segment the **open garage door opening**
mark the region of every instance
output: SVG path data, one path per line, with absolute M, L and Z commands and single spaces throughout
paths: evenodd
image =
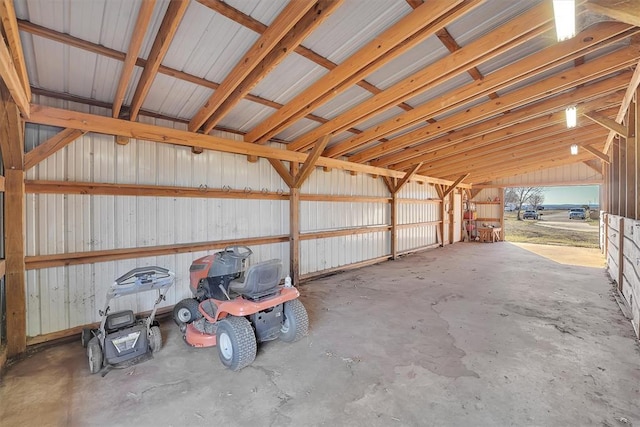
M 592 248 L 600 248 L 599 227 L 599 186 L 595 185 L 582 186 L 550 187 L 513 187 L 505 189 L 504 218 L 505 240 L 511 242 Z

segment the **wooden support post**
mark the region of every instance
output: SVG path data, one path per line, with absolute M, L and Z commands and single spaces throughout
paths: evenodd
M 635 133 L 636 123 L 636 102 L 631 102 L 629 109 L 626 123 L 628 131 L 626 138 L 626 146 L 625 150 L 626 156 L 626 161 L 625 170 L 626 174 L 625 179 L 626 187 L 625 196 L 626 212 L 625 217 L 630 218 L 636 218 L 637 195 L 636 190 L 637 169 L 636 162 L 637 139 Z
M 390 206 L 391 210 L 390 214 L 391 228 L 391 257 L 394 261 L 398 256 L 397 251 L 397 211 L 398 205 L 397 196 L 397 192 L 393 192 Z
M 452 244 L 454 243 L 454 195 L 455 191 L 451 191 L 448 195 L 449 203 L 448 215 L 449 227 L 448 226 L 449 235 L 448 242 Z
M 26 349 L 26 306 L 25 283 L 25 251 L 24 224 L 25 212 L 24 171 L 10 169 L 5 171 L 5 246 L 6 268 L 5 278 L 6 308 L 7 351 L 9 357 L 24 353 Z
M 618 279 L 618 289 L 622 294 L 624 275 L 624 217 L 619 217 L 618 248 Z
M 500 240 L 503 241 L 505 240 L 505 234 L 504 213 L 504 209 L 505 191 L 504 187 L 499 189 L 501 205 L 499 209 L 500 209 L 500 225 L 501 229 L 500 236 Z
M 619 211 L 618 215 L 622 216 L 626 216 L 626 203 L 627 199 L 626 195 L 627 191 L 626 156 L 627 158 L 626 151 L 627 147 L 625 138 L 620 137 L 618 146 L 619 154 L 618 170 L 619 188 Z
M 619 140 L 616 136 L 612 142 L 611 150 L 612 152 L 612 161 L 610 165 L 611 179 L 611 197 L 610 212 L 616 215 L 621 215 L 619 199 L 620 199 L 619 171 L 620 167 L 619 154 Z
M 640 221 L 640 151 L 638 142 L 640 138 L 640 87 L 637 87 L 635 94 L 635 126 L 633 130 L 635 141 L 635 167 L 634 171 L 635 179 L 635 192 L 636 196 L 635 205 L 635 219 Z
M 297 285 L 300 277 L 299 259 L 300 255 L 300 218 L 299 214 L 300 206 L 300 189 L 292 186 L 290 188 L 290 276 L 294 284 Z M 290 167 L 290 172 L 291 176 L 296 176 L 299 171 L 299 164 L 296 162 L 291 162 Z

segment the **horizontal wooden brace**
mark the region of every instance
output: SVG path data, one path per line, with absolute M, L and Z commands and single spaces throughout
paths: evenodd
M 158 197 L 210 198 L 240 199 L 288 200 L 288 192 L 272 192 L 249 188 L 241 190 L 209 188 L 205 186 L 195 188 L 185 187 L 163 186 L 128 184 L 90 183 L 59 181 L 36 181 L 26 180 L 25 185 L 25 192 L 35 194 L 67 194 L 90 195 L 133 196 Z
M 254 246 L 289 242 L 289 235 L 258 237 L 194 243 L 166 245 L 145 247 L 116 249 L 97 251 L 93 251 L 33 256 L 25 256 L 25 269 L 30 270 L 63 266 L 95 263 L 126 259 L 140 258 L 176 254 L 221 249 L 231 245 L 241 245 Z
M 197 147 L 222 152 L 256 156 L 293 162 L 304 163 L 308 156 L 307 154 L 245 142 L 231 140 L 219 137 L 141 123 L 122 120 L 107 117 L 32 104 L 30 117 L 27 122 L 67 128 L 71 128 L 110 135 L 123 136 L 144 140 L 190 147 Z M 405 172 L 324 157 L 319 157 L 316 163 L 317 166 L 371 174 L 401 178 L 405 176 Z M 452 181 L 418 175 L 414 175 L 413 180 L 418 181 L 451 185 Z M 467 185 L 461 184 L 460 186 L 471 188 Z
M 327 195 L 305 194 L 300 194 L 300 200 L 303 201 L 332 202 L 344 202 L 367 203 L 390 203 L 392 199 L 388 197 L 359 196 L 335 195 Z
M 364 234 L 378 232 L 391 231 L 391 225 L 382 225 L 380 226 L 371 226 L 367 227 L 351 228 L 327 231 L 318 232 L 300 233 L 300 240 L 308 240 L 328 238 Z
M 429 226 L 436 226 L 442 223 L 442 221 L 429 221 L 425 222 L 410 223 L 402 224 L 397 224 L 397 227 L 402 229 L 411 228 L 415 228 Z

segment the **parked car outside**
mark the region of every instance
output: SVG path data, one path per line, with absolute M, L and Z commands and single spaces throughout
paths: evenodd
M 569 210 L 569 218 L 570 220 L 574 219 L 578 219 L 585 220 L 586 218 L 586 214 L 584 209 L 582 208 L 574 208 Z
M 523 219 L 532 219 L 537 220 L 539 219 L 539 215 L 537 211 L 531 210 L 526 210 L 523 214 Z

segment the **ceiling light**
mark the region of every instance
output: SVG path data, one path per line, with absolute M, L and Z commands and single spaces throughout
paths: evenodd
M 553 0 L 554 18 L 558 42 L 572 38 L 575 34 L 575 0 Z
M 571 155 L 577 155 L 578 153 L 578 145 L 576 144 L 572 144 L 570 148 Z
M 569 107 L 565 110 L 566 114 L 566 123 L 568 128 L 572 128 L 576 126 L 577 122 L 577 113 L 576 108 L 577 107 L 573 106 Z

